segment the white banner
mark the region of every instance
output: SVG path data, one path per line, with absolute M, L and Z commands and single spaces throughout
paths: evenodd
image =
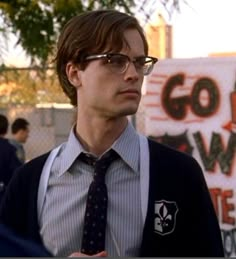
M 176 59 L 162 60 L 157 63 L 153 72 L 146 80 L 145 85 L 144 105 L 145 109 L 145 133 L 159 141 L 190 154 L 196 158 L 202 167 L 212 198 L 219 221 L 222 233 L 226 256 L 235 257 L 236 253 L 236 179 L 236 93 L 236 57 L 229 58 L 208 58 L 186 59 Z

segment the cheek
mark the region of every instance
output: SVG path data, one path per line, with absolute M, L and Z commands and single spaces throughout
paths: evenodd
M 96 72 L 92 71 L 94 72 L 90 74 L 87 73 L 85 77 L 83 79 L 83 86 L 87 89 L 86 91 L 90 93 L 88 94 L 92 94 L 98 96 L 104 96 L 104 97 L 108 95 L 114 94 L 116 87 L 118 83 L 117 79 L 110 73 L 101 73 L 94 71 Z
M 114 89 L 114 81 L 113 84 L 106 79 L 105 78 L 101 79 L 99 79 L 96 77 L 91 78 L 91 77 L 87 79 L 86 84 L 83 85 L 81 91 L 82 89 L 81 94 L 83 91 L 81 98 L 89 104 L 94 106 L 98 105 L 102 105 L 110 103 L 113 98 L 114 94 L 115 96 Z

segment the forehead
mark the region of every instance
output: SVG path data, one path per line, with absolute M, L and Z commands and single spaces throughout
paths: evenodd
M 122 52 L 124 51 L 133 55 L 143 55 L 145 54 L 144 43 L 142 37 L 141 37 L 139 32 L 135 29 L 129 29 L 124 32 L 124 37 L 125 43 L 123 46 Z

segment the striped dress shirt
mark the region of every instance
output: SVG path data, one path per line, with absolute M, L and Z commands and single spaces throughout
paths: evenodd
M 41 216 L 39 220 L 40 232 L 43 242 L 47 249 L 55 256 L 69 256 L 71 253 L 80 251 L 83 227 L 83 222 L 86 204 L 87 194 L 89 186 L 93 179 L 93 167 L 84 163 L 77 158 L 81 152 L 86 152 L 75 135 L 72 128 L 68 141 L 62 145 L 61 149 L 53 163 L 48 182 L 47 190 Z M 139 137 L 132 125 L 129 122 L 126 128 L 119 138 L 115 141 L 111 147 L 120 155 L 120 159 L 112 163 L 106 174 L 106 181 L 108 192 L 108 207 L 107 218 L 106 241 L 106 250 L 111 257 L 120 256 L 138 256 L 143 232 L 143 221 L 141 207 L 140 180 L 140 164 L 139 160 L 140 154 Z

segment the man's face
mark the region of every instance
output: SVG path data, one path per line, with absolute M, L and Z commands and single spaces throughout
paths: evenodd
M 29 136 L 29 128 L 27 127 L 28 128 L 19 130 L 18 135 L 18 141 L 22 143 L 25 143 L 27 140 Z
M 137 110 L 141 97 L 141 88 L 143 81 L 143 77 L 142 73 L 138 72 L 132 62 L 129 65 L 127 69 L 123 74 L 119 73 L 111 72 L 107 63 L 102 59 L 94 60 L 89 62 L 85 70 L 79 71 L 80 83 L 78 90 L 78 111 L 85 112 L 89 116 L 94 116 L 92 115 L 103 117 L 112 118 L 134 114 Z M 128 29 L 124 35 L 130 48 L 123 48 L 120 53 L 128 56 L 132 60 L 136 57 L 145 56 L 144 49 L 144 45 L 141 37 L 137 30 L 133 29 Z

